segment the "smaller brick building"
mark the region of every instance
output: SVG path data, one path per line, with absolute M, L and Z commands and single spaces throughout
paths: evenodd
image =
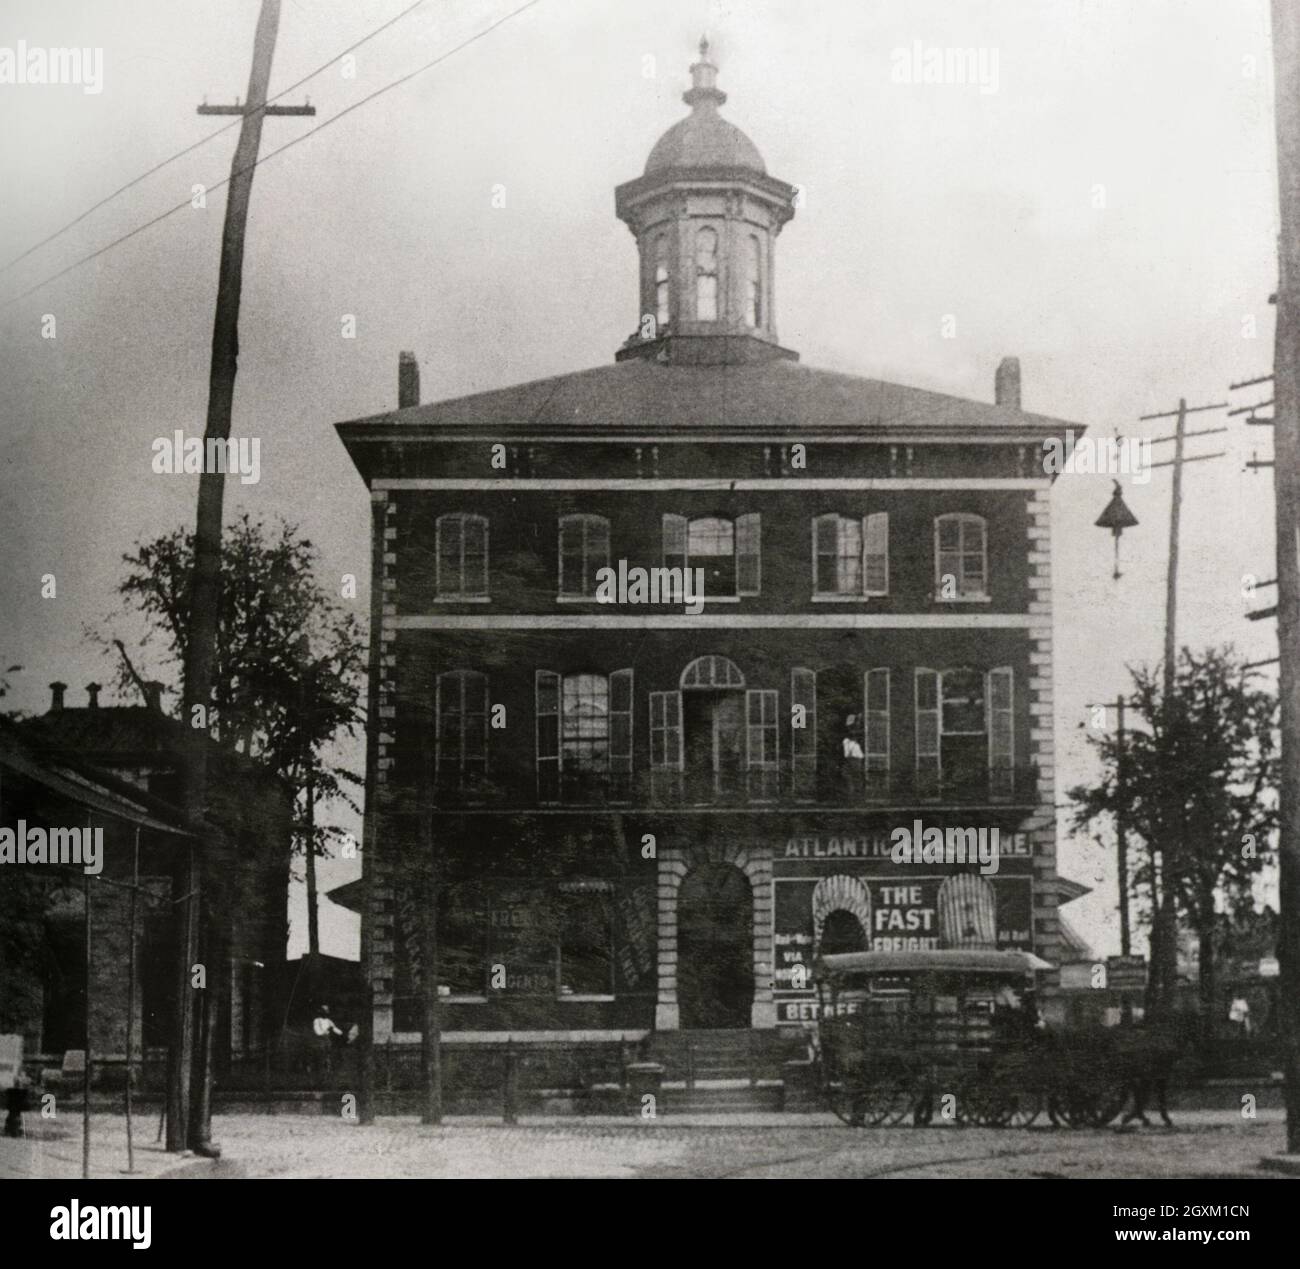
M 211 988 L 220 991 L 221 1005 L 214 1049 L 218 1071 L 234 1056 L 258 1052 L 279 1023 L 268 972 L 285 959 L 292 795 L 276 777 L 253 761 L 214 747 L 207 822 L 194 831 L 180 812 L 181 724 L 163 714 L 154 695 L 147 706 L 99 706 L 97 685 L 91 683 L 86 707 L 64 706 L 65 684 L 55 683 L 50 711 L 40 717 L 4 725 L 6 772 L 0 791 L 0 826 L 15 828 L 17 824 L 103 828 L 103 872 L 91 878 L 91 1042 L 93 1055 L 102 1065 L 125 1058 L 131 933 L 131 889 L 138 839 L 140 887 L 135 918 L 136 1014 L 132 1051 L 160 1057 L 169 1044 L 175 969 L 174 905 L 188 842 L 223 851 L 232 865 L 222 871 L 230 890 L 229 968 Z M 56 1066 L 65 1050 L 84 1048 L 86 1014 L 84 896 L 80 868 L 0 867 L 0 903 L 10 936 L 8 962 L 0 970 L 0 1030 L 23 1034 L 26 1052 Z

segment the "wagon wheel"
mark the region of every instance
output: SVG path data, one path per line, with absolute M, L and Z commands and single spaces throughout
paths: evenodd
M 1126 1099 L 1124 1093 L 1105 1087 L 1077 1086 L 1066 1090 L 1064 1094 L 1053 1100 L 1052 1110 L 1070 1127 L 1101 1127 L 1108 1123 L 1118 1114 Z
M 1035 1122 L 1044 1109 L 1044 1100 L 1038 1092 L 1031 1090 L 1004 1091 L 999 1115 L 994 1126 L 1003 1127 L 1027 1128 Z
M 861 1104 L 866 1124 L 871 1126 L 896 1125 L 906 1117 L 912 1108 L 914 1097 L 913 1090 L 907 1077 L 901 1073 L 891 1072 L 882 1075 L 867 1085 L 862 1094 Z
M 957 1101 L 957 1123 L 983 1127 L 1000 1126 L 1009 1112 L 1009 1103 L 1004 1091 L 985 1079 L 977 1077 L 966 1082 L 959 1090 Z
M 835 1078 L 828 1074 L 823 1081 L 823 1096 L 830 1110 L 848 1127 L 862 1127 L 865 1121 L 865 1095 L 859 1078 L 853 1078 L 858 1073 L 852 1073 L 845 1077 Z

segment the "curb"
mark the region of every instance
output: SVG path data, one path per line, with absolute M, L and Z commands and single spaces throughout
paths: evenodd
M 1300 1177 L 1300 1154 L 1265 1156 L 1260 1162 L 1259 1167 L 1265 1170 L 1280 1173 L 1286 1175 Z

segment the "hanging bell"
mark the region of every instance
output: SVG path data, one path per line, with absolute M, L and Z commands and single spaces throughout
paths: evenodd
M 1111 500 L 1095 522 L 1095 526 L 1110 529 L 1114 542 L 1114 564 L 1113 579 L 1118 580 L 1121 576 L 1118 566 L 1118 557 L 1120 537 L 1124 529 L 1137 526 L 1139 522 L 1124 502 L 1119 481 L 1114 481 Z

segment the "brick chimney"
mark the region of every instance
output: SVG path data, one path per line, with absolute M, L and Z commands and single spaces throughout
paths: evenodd
M 52 696 L 51 701 L 50 712 L 58 712 L 63 710 L 64 706 L 64 696 L 68 684 L 58 681 L 49 684 Z
M 419 366 L 414 353 L 410 351 L 400 351 L 399 356 L 398 395 L 398 407 L 402 409 L 419 405 L 420 401 L 420 387 Z
M 1005 356 L 998 365 L 995 376 L 995 404 L 1021 409 L 1021 389 L 1020 366 L 1018 358 Z
M 88 696 L 88 708 L 96 710 L 99 706 L 98 696 L 102 686 L 94 681 L 86 685 L 86 689 Z
M 162 713 L 161 696 L 165 685 L 159 681 L 150 681 L 145 684 L 144 688 L 146 699 L 146 706 L 151 712 Z

